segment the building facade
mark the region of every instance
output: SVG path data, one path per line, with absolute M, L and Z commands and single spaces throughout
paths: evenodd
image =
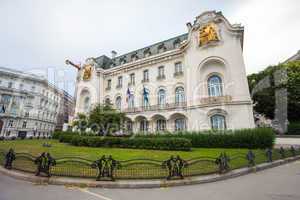
M 41 77 L 6 68 L 0 67 L 0 137 L 4 137 L 8 138 L 15 137 L 49 137 L 56 127 L 58 120 L 59 111 L 61 110 L 62 92 L 52 85 L 45 79 Z
M 197 16 L 193 24 L 187 23 L 188 32 L 184 34 L 117 57 L 113 50 L 111 58 L 105 55 L 95 58 L 88 58 L 82 68 L 78 72 L 76 90 L 76 104 L 75 113 L 88 113 L 95 104 L 109 102 L 113 104 L 116 108 L 127 114 L 127 128 L 133 132 L 146 131 L 152 132 L 166 130 L 170 131 L 183 130 L 194 131 L 212 129 L 231 129 L 254 128 L 252 104 L 249 92 L 243 57 L 243 36 L 244 30 L 242 26 L 230 24 L 221 12 L 210 11 Z
M 56 130 L 60 130 L 58 131 L 65 129 L 64 127 L 68 127 L 70 125 L 69 123 L 74 115 L 75 109 L 75 102 L 74 97 L 73 97 L 65 91 L 61 91 L 59 94 L 60 96 L 61 102 L 60 100 L 59 112 L 57 118 L 57 123 L 55 129 Z

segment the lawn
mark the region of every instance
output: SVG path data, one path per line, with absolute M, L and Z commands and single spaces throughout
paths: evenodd
M 120 160 L 124 160 L 142 158 L 152 159 L 159 160 L 164 160 L 168 159 L 172 155 L 178 155 L 187 160 L 192 158 L 201 157 L 218 157 L 221 152 L 225 152 L 230 156 L 240 153 L 246 155 L 248 149 L 231 149 L 209 148 L 193 148 L 192 151 L 187 152 L 183 151 L 169 151 L 149 150 L 133 149 L 111 148 L 102 148 L 82 147 L 78 147 L 72 146 L 68 144 L 60 143 L 56 140 L 15 140 L 13 141 L 0 141 L 0 149 L 6 150 L 12 148 L 18 153 L 20 152 L 25 153 L 29 153 L 36 156 L 43 152 L 49 152 L 52 156 L 56 158 L 66 157 L 72 156 L 79 157 L 91 160 L 95 160 L 99 159 L 103 155 L 112 155 L 114 159 Z M 43 147 L 43 143 L 48 142 L 53 146 L 51 147 Z M 263 153 L 265 150 L 255 150 L 254 153 Z

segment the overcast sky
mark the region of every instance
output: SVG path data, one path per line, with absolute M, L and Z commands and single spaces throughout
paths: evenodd
M 283 61 L 297 52 L 300 48 L 300 0 L 294 0 L 197 0 L 60 0 L 0 0 L 0 66 L 46 75 L 49 80 L 72 94 L 74 90 L 75 69 L 69 67 L 64 64 L 65 58 L 78 62 L 82 62 L 88 57 L 95 57 L 105 54 L 109 56 L 112 49 L 122 54 L 169 38 L 187 32 L 186 23 L 194 20 L 196 16 L 207 10 L 213 10 L 222 11 L 231 23 L 240 23 L 245 26 L 244 45 L 244 55 L 247 73 L 257 72 L 272 64 L 276 64 Z

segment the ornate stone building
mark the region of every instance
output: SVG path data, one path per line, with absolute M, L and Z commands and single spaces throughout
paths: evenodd
M 18 71 L 2 67 L 0 67 L 0 137 L 49 137 L 61 120 L 58 118 L 60 111 L 64 113 L 64 109 L 61 106 L 63 92 L 59 90 L 48 82 L 46 79 L 32 74 L 28 74 Z
M 221 12 L 209 11 L 198 16 L 193 23 L 187 23 L 188 32 L 184 34 L 126 54 L 119 56 L 113 51 L 111 57 L 103 55 L 96 58 L 88 58 L 85 65 L 81 68 L 67 61 L 79 69 L 76 88 L 76 106 L 75 113 L 88 113 L 93 105 L 99 103 L 110 102 L 118 109 L 127 114 L 127 128 L 133 132 L 144 131 L 154 132 L 164 130 L 172 131 L 178 130 L 232 129 L 254 128 L 252 104 L 249 92 L 243 56 L 243 38 L 244 28 L 239 25 L 231 25 Z

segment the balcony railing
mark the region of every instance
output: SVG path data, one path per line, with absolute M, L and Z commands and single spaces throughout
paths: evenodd
M 131 108 L 127 108 L 122 112 L 131 113 L 139 112 L 152 111 L 164 110 L 175 109 L 186 109 L 187 105 L 187 103 L 186 102 L 182 102 L 180 103 L 168 103 L 160 105 L 154 105 L 144 106 Z

